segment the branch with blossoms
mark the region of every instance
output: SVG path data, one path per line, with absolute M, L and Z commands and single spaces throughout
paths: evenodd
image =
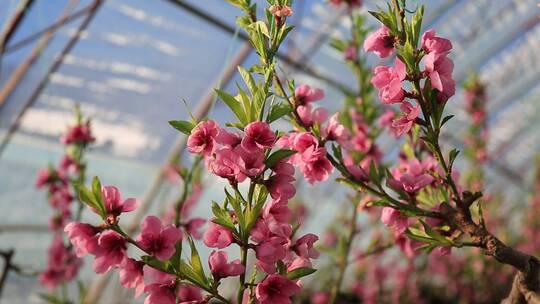
M 344 92 L 344 109 L 332 117 L 329 123 L 334 125 L 333 133 L 329 139 L 339 139 L 338 143 L 347 149 L 347 157 L 345 161 L 349 164 L 359 164 L 367 169 L 372 161 L 380 165 L 383 153 L 377 144 L 378 139 L 386 129 L 395 135 L 395 130 L 389 128 L 395 113 L 391 109 L 382 110 L 380 105 L 375 102 L 373 86 L 369 83 L 371 76 L 371 69 L 367 64 L 367 58 L 358 51 L 369 32 L 365 24 L 365 17 L 359 13 L 360 1 L 334 1 L 330 3 L 335 7 L 346 6 L 350 25 L 350 35 L 347 39 L 332 38 L 330 42 L 331 47 L 341 53 L 344 61 L 356 79 L 357 87 L 357 92 Z M 346 219 L 342 214 L 338 214 L 338 223 L 347 223 L 347 228 L 336 237 L 338 241 L 335 245 L 327 248 L 331 251 L 326 252 L 334 257 L 334 277 L 331 283 L 330 293 L 326 294 L 331 303 L 337 301 L 349 262 L 349 258 L 351 251 L 355 250 L 353 243 L 359 232 L 358 221 L 361 211 L 370 210 L 367 204 L 375 199 L 368 194 L 356 192 L 357 194 L 349 196 L 352 212 L 348 212 Z M 371 251 L 378 254 L 379 250 L 372 251 L 371 247 L 388 249 L 389 245 L 375 246 L 382 240 L 377 240 L 360 256 L 367 257 Z M 295 100 L 305 99 L 305 85 L 295 89 Z M 325 291 L 320 291 L 317 296 L 322 299 Z M 318 124 L 323 124 L 325 120 L 319 120 Z M 337 233 L 340 229 L 336 230 L 330 233 Z M 322 112 L 323 108 L 316 109 Z M 304 105 L 297 108 L 303 109 Z M 318 91 L 310 88 L 309 90 Z
M 140 235 L 134 239 L 127 235 L 119 223 L 121 214 L 135 209 L 134 200 L 122 201 L 116 188 L 102 186 L 96 177 L 91 188 L 78 185 L 79 197 L 103 220 L 100 226 L 74 222 L 65 228 L 79 253 L 95 255 L 94 270 L 99 273 L 119 268 L 122 286 L 149 294 L 146 303 L 175 303 L 181 286 L 201 288 L 206 294 L 202 302 L 213 299 L 226 303 L 233 301 L 219 288 L 226 277 L 237 278 L 236 303 L 291 303 L 292 297 L 301 291 L 299 279 L 314 272 L 311 260 L 319 255 L 313 247 L 318 237 L 312 234 L 296 237 L 299 225 L 287 204 L 295 194 L 294 175 L 297 168 L 310 185 L 327 180 L 335 169 L 341 176 L 338 181 L 378 198 L 367 206 L 382 206 L 381 222 L 392 228 L 396 242 L 406 254 L 413 255 L 419 249 L 449 254 L 452 247 L 476 247 L 503 263 L 514 266 L 519 272 L 516 278 L 517 297 L 530 299 L 538 287 L 538 260 L 506 245 L 488 231 L 483 222 L 476 223 L 469 207 L 483 195 L 479 192 L 463 191 L 458 183 L 453 164 L 458 154 L 457 150 L 444 154 L 439 142 L 440 131 L 452 116 L 443 116 L 446 103 L 456 90 L 452 76 L 453 62 L 447 57 L 452 48 L 451 43 L 430 30 L 421 35 L 423 7 L 407 16 L 403 1 L 394 0 L 388 10 L 372 13 L 384 26 L 364 40 L 364 49 L 385 58 L 395 52 L 397 56 L 393 67 L 377 67 L 371 80 L 383 104 L 399 104 L 401 113 L 397 118 L 388 118 L 392 132 L 397 136 L 407 136 L 398 165 L 392 168 L 380 163 L 368 126 L 363 130 L 360 124 L 334 114 L 329 120 L 324 108 L 315 108 L 314 102 L 323 98 L 323 92 L 305 85 L 299 86 L 278 73 L 275 55 L 293 27 L 287 25 L 287 17 L 293 13 L 287 0 L 271 0 L 263 20 L 257 20 L 255 5 L 248 0 L 229 0 L 247 14 L 236 21 L 246 31 L 260 61 L 249 69 L 239 68 L 244 84 L 238 86 L 236 95 L 217 89 L 216 94 L 234 113 L 236 120 L 221 127 L 214 120 L 170 122 L 174 127 L 188 136 L 188 150 L 202 160 L 208 171 L 227 182 L 222 202 L 212 202 L 213 217 L 203 237 L 206 247 L 221 249 L 231 247 L 238 248 L 240 259 L 229 262 L 228 253 L 222 250 L 212 252 L 208 261 L 210 274 L 205 271 L 198 251 L 189 232 L 183 237 L 178 225 L 164 225 L 157 217 L 148 216 L 143 223 Z M 279 119 L 289 120 L 294 129 L 288 132 L 273 129 L 271 124 Z M 127 256 L 127 246 L 137 247 L 143 255 L 139 258 Z M 365 133 L 358 142 L 351 141 L 349 125 L 355 125 L 354 134 Z M 182 239 L 189 244 L 190 256 L 183 258 Z M 348 44 L 346 54 L 352 59 L 354 54 Z M 352 45 L 359 47 L 359 39 Z M 366 98 L 360 106 L 367 104 Z
M 270 89 L 274 74 L 274 55 L 291 28 L 285 25 L 285 18 L 292 13 L 286 1 L 276 1 L 266 12 L 266 22 L 256 21 L 255 8 L 249 1 L 232 1 L 248 14 L 239 21 L 248 33 L 254 46 L 261 57 L 261 64 L 252 68 L 256 73 L 238 68 L 246 87 L 238 86 L 238 95 L 234 96 L 224 91 L 216 90 L 217 94 L 231 109 L 239 120 L 228 124 L 241 132 L 220 127 L 214 120 L 193 121 L 170 121 L 171 125 L 188 136 L 187 150 L 196 156 L 194 163 L 203 161 L 208 171 L 228 182 L 222 203 L 212 202 L 212 218 L 202 240 L 206 246 L 220 250 L 212 252 L 208 260 L 211 276 L 206 273 L 194 242 L 189 232 L 183 239 L 179 229 L 182 209 L 186 199 L 185 190 L 178 201 L 173 225 L 164 225 L 157 217 L 149 216 L 143 222 L 139 236 L 133 239 L 120 226 L 121 213 L 135 210 L 135 200 L 121 201 L 119 192 L 113 187 L 102 187 L 98 178 L 94 178 L 91 189 L 78 185 L 79 197 L 102 219 L 102 224 L 98 226 L 78 222 L 70 224 L 65 228 L 75 248 L 82 254 L 95 255 L 94 272 L 103 273 L 115 268 L 120 269 L 121 285 L 136 289 L 136 295 L 147 293 L 146 303 L 175 303 L 180 294 L 178 286 L 187 284 L 204 290 L 207 295 L 194 301 L 207 302 L 212 298 L 225 303 L 232 303 L 229 297 L 222 294 L 219 288 L 224 278 L 236 276 L 238 280 L 236 302 L 289 303 L 291 297 L 300 291 L 299 279 L 314 272 L 310 261 L 319 254 L 312 248 L 318 237 L 312 234 L 296 237 L 299 225 L 293 218 L 288 202 L 295 194 L 293 166 L 286 161 L 297 152 L 279 147 L 280 134 L 271 130 L 270 123 L 293 111 L 288 105 L 271 96 Z M 240 260 L 229 261 L 227 252 L 221 250 L 234 245 L 239 249 Z M 128 246 L 136 247 L 144 254 L 139 259 L 127 255 Z M 188 242 L 191 253 L 186 260 L 182 254 L 183 240 Z M 185 186 L 192 177 L 192 169 L 183 176 Z M 251 251 L 255 254 L 254 269 L 248 262 Z M 257 72 L 263 75 L 258 79 Z
M 446 103 L 455 91 L 455 83 L 451 76 L 453 67 L 452 61 L 447 57 L 452 47 L 450 41 L 437 36 L 433 30 L 427 31 L 422 35 L 421 48 L 416 47 L 419 44 L 423 7 L 419 8 L 411 17 L 407 18 L 405 8 L 395 0 L 389 10 L 371 13 L 383 24 L 383 28 L 375 33 L 375 38 L 365 47 L 384 56 L 383 51 L 396 51 L 397 57 L 394 67 L 376 67 L 372 83 L 378 89 L 381 102 L 389 104 L 399 103 L 403 114 L 401 118 L 393 122 L 393 126 L 401 128 L 403 135 L 413 129 L 413 124 L 420 130 L 419 139 L 429 154 L 437 160 L 438 166 L 432 174 L 426 174 L 427 166 L 417 161 L 406 166 L 400 172 L 374 173 L 367 181 L 348 179 L 346 180 L 382 197 L 385 205 L 392 208 L 383 221 L 390 225 L 402 230 L 409 238 L 426 244 L 422 248 L 430 250 L 436 247 L 455 247 L 472 246 L 484 249 L 484 254 L 495 257 L 499 262 L 511 265 L 519 271 L 515 281 L 519 281 L 520 290 L 536 291 L 538 287 L 538 276 L 539 264 L 536 258 L 509 247 L 489 232 L 483 224 L 474 221 L 470 211 L 471 205 L 483 195 L 479 192 L 460 191 L 453 175 L 453 163 L 459 151 L 453 149 L 446 159 L 439 144 L 439 136 L 441 129 L 453 116 L 443 116 Z M 446 199 L 439 205 L 434 213 L 430 214 L 415 209 L 419 208 L 418 191 L 434 182 L 441 184 L 438 188 Z M 419 220 L 420 228 L 410 227 L 408 221 L 401 220 L 412 216 L 418 217 L 423 215 L 439 221 L 434 229 L 427 221 Z M 461 231 L 470 237 L 470 241 L 460 241 L 441 233 L 448 228 L 442 226 Z M 387 184 L 399 194 L 399 200 L 388 195 L 381 185 L 383 177 L 388 177 Z M 403 82 L 409 82 L 412 90 L 408 91 L 403 88 Z M 373 188 L 368 184 L 374 184 L 379 190 Z M 333 163 L 340 166 L 339 159 Z M 386 42 L 394 40 L 392 46 Z
M 483 249 L 485 254 L 493 257 L 502 263 L 511 265 L 519 271 L 517 278 L 522 290 L 537 291 L 539 263 L 537 259 L 506 245 L 486 229 L 482 222 L 476 224 L 470 210 L 471 205 L 483 195 L 479 192 L 463 191 L 457 182 L 453 164 L 459 152 L 455 149 L 445 156 L 439 142 L 439 136 L 443 127 L 453 116 L 444 116 L 444 109 L 449 98 L 455 94 L 455 82 L 452 78 L 453 63 L 448 55 L 453 47 L 449 40 L 436 36 L 435 31 L 430 30 L 421 35 L 421 27 L 424 8 L 420 7 L 408 17 L 402 1 L 394 0 L 388 11 L 371 12 L 384 26 L 366 40 L 364 48 L 384 58 L 395 51 L 397 56 L 393 67 L 380 66 L 375 68 L 371 83 L 379 90 L 379 98 L 383 104 L 399 104 L 402 114 L 391 122 L 398 136 L 407 134 L 409 139 L 405 153 L 398 166 L 390 170 L 371 162 L 367 169 L 356 163 L 346 163 L 347 150 L 332 133 L 342 126 L 335 121 L 324 127 L 323 110 L 313 108 L 304 96 L 289 95 L 286 90 L 295 91 L 293 82 L 285 81 L 275 72 L 276 95 L 288 101 L 292 109 L 289 117 L 297 130 L 281 137 L 282 146 L 298 152 L 290 159 L 292 163 L 299 167 L 305 178 L 311 183 L 327 179 L 334 167 L 343 175 L 340 181 L 382 199 L 374 204 L 384 206 L 382 221 L 393 228 L 411 251 L 418 247 L 428 251 L 438 248 L 444 253 L 449 253 L 451 247 L 478 247 Z M 263 43 L 254 43 L 264 65 L 268 65 L 267 52 Z M 327 152 L 325 145 L 333 140 L 332 153 Z M 410 223 L 409 219 L 417 219 L 416 223 Z M 258 37 L 264 37 L 263 30 Z M 470 239 L 463 240 L 466 235 Z M 321 95 L 314 92 L 313 96 Z
M 66 153 L 56 168 L 51 165 L 46 169 L 42 169 L 38 174 L 36 182 L 36 188 L 47 187 L 47 195 L 49 204 L 54 211 L 54 215 L 49 222 L 49 228 L 54 236 L 52 243 L 48 251 L 48 261 L 47 268 L 39 274 L 40 284 L 48 288 L 52 293 L 40 295 L 45 300 L 52 303 L 56 301 L 67 302 L 69 298 L 66 289 L 68 283 L 76 279 L 82 262 L 75 252 L 73 246 L 65 242 L 62 231 L 70 221 L 80 221 L 84 205 L 81 201 L 77 200 L 74 196 L 76 184 L 85 184 L 86 163 L 84 155 L 90 144 L 95 141 L 91 131 L 91 124 L 90 119 L 85 119 L 77 106 L 75 110 L 75 124 L 69 127 L 65 135 L 61 138 L 61 142 L 65 145 Z M 78 281 L 79 296 L 80 302 L 84 299 L 86 291 L 82 283 Z M 56 292 L 59 286 L 62 290 L 61 294 Z M 73 201 L 76 201 L 76 205 L 73 209 Z

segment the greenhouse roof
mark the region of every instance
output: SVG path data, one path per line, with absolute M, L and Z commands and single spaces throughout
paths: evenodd
M 51 1 L 35 0 L 1 55 L 0 91 L 0 181 L 0 248 L 10 245 L 16 249 L 16 262 L 37 266 L 43 263 L 50 237 L 35 237 L 46 231 L 51 212 L 45 202 L 45 194 L 34 188 L 35 172 L 62 157 L 63 147 L 58 137 L 73 120 L 73 108 L 79 103 L 84 114 L 91 117 L 97 142 L 89 155 L 89 175 L 99 175 L 107 184 L 115 184 L 127 195 L 148 200 L 150 209 L 159 212 L 162 205 L 150 205 L 169 196 L 167 186 L 162 185 L 162 169 L 170 158 L 182 150 L 184 139 L 166 121 L 188 117 L 185 103 L 193 111 L 204 116 L 208 111 L 222 123 L 232 117 L 226 107 L 212 98 L 212 88 L 219 86 L 234 90 L 234 64 L 255 62 L 256 56 L 246 44 L 243 34 L 234 23 L 239 11 L 222 0 L 158 1 L 130 0 L 87 0 Z M 454 78 L 461 83 L 471 71 L 476 71 L 487 85 L 490 136 L 488 182 L 496 190 L 503 189 L 508 197 L 522 197 L 529 187 L 529 168 L 540 148 L 540 102 L 540 30 L 537 0 L 433 0 L 411 1 L 412 8 L 418 3 L 426 4 L 425 29 L 434 28 L 439 34 L 453 40 Z M 294 76 L 297 83 L 311 83 L 327 91 L 326 106 L 338 110 L 341 98 L 338 87 L 353 88 L 354 82 L 339 53 L 327 45 L 329 38 L 346 34 L 346 10 L 332 9 L 322 0 L 296 0 L 291 21 L 296 27 L 280 57 L 282 70 Z M 458 91 L 448 110 L 457 116 L 448 126 L 444 141 L 461 146 L 468 119 L 463 108 L 462 92 Z M 0 1 L 0 25 L 5 28 L 21 0 Z M 13 277 L 25 284 L 6 289 L 13 302 L 26 303 L 23 285 L 36 283 Z M 321 193 L 308 193 L 306 199 L 323 195 L 330 203 L 341 198 L 328 187 Z M 366 13 L 384 1 L 366 1 L 363 9 Z M 33 61 L 28 60 L 39 43 L 46 45 Z M 12 79 L 26 62 L 29 68 L 19 80 Z M 14 80 L 16 84 L 7 96 L 2 95 Z M 320 212 L 331 212 L 327 202 Z M 218 191 L 224 184 L 213 184 Z M 396 142 L 383 143 L 390 148 Z M 74 42 L 72 50 L 65 48 Z M 380 63 L 372 56 L 373 64 Z

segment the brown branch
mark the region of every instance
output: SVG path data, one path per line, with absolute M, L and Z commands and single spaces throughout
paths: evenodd
M 520 299 L 515 295 L 519 294 L 524 295 L 523 290 L 529 291 L 528 295 L 530 299 L 535 299 L 531 292 L 535 294 L 539 287 L 540 261 L 535 257 L 527 254 L 508 246 L 492 234 L 485 228 L 479 224 L 475 223 L 468 208 L 459 208 L 455 209 L 448 204 L 444 204 L 442 210 L 448 221 L 470 236 L 472 242 L 478 244 L 479 247 L 484 249 L 484 254 L 493 257 L 501 263 L 511 265 L 519 271 L 513 284 L 517 284 L 515 288 L 513 287 L 511 292 L 505 303 L 528 303 L 526 302 L 514 302 L 513 299 Z

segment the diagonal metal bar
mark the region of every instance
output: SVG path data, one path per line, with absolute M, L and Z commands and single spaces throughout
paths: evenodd
M 90 11 L 92 10 L 92 5 L 89 5 L 81 9 L 68 16 L 63 17 L 58 20 L 52 24 L 23 38 L 20 40 L 11 44 L 7 44 L 4 49 L 4 55 L 15 51 L 25 46 L 39 38 L 46 33 L 50 31 L 55 31 L 59 28 L 68 24 L 86 15 Z
M 127 226 L 125 230 L 130 236 L 137 232 L 144 217 L 148 212 L 157 195 L 158 195 L 164 178 L 164 171 L 160 170 L 152 182 L 140 205 L 131 221 Z M 245 43 L 230 63 L 224 70 L 217 84 L 219 88 L 225 87 L 233 78 L 236 73 L 238 67 L 246 60 L 253 49 L 249 43 Z M 109 273 L 92 282 L 85 303 L 99 303 L 101 295 L 110 279 L 110 273 Z M 199 103 L 192 115 L 198 120 L 205 117 L 211 108 L 213 104 L 215 92 L 214 91 L 214 86 L 211 86 Z M 181 156 L 185 148 L 187 137 L 181 134 L 177 139 L 170 151 L 168 156 L 162 168 L 172 163 L 176 163 Z
M 28 109 L 33 106 L 37 99 L 48 84 L 51 77 L 58 69 L 61 65 L 64 59 L 71 51 L 78 41 L 82 33 L 88 26 L 91 22 L 100 6 L 103 2 L 103 0 L 95 0 L 92 4 L 92 8 L 79 26 L 74 34 L 57 57 L 55 59 L 44 77 L 25 104 L 10 126 L 0 145 L 0 157 L 5 150 L 11 139 L 19 127 L 23 117 Z
M 34 2 L 34 0 L 22 0 L 16 10 L 8 21 L 0 37 L 0 56 L 4 53 L 5 47 L 9 42 L 18 27 L 22 22 L 25 18 L 26 14 Z
M 54 36 L 56 30 L 50 30 L 45 32 L 35 47 L 31 51 L 30 53 L 21 64 L 17 67 L 5 84 L 0 90 L 0 110 L 9 97 L 16 88 L 27 72 L 43 52 L 43 51 L 48 45 Z M 65 7 L 61 13 L 59 20 L 63 19 L 69 12 L 73 8 L 76 3 L 71 0 Z

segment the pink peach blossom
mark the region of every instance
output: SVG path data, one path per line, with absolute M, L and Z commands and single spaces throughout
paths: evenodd
M 315 242 L 319 240 L 319 237 L 314 234 L 308 233 L 297 240 L 293 247 L 298 256 L 306 258 L 310 258 L 314 259 L 319 257 L 319 253 L 313 246 Z
M 281 5 L 271 5 L 269 9 L 270 13 L 275 16 L 279 18 L 291 16 L 293 13 L 293 11 L 289 6 L 285 5 L 279 6 Z
M 187 304 L 187 303 L 191 304 L 200 303 L 203 299 L 202 292 L 201 294 L 201 290 L 199 287 L 188 284 L 183 284 L 178 287 L 178 293 L 177 291 L 178 299 L 181 304 Z
M 174 281 L 174 276 L 170 274 L 166 273 L 145 265 L 143 269 L 145 284 L 144 292 L 149 294 L 148 295 L 143 304 L 175 304 L 176 300 L 175 289 L 176 285 Z
M 81 257 L 89 253 L 95 254 L 98 248 L 98 237 L 99 229 L 89 224 L 77 222 L 71 222 L 65 226 L 64 230 L 67 234 L 70 241 L 73 246 L 78 257 Z
M 228 132 L 226 129 L 220 128 L 218 134 L 215 138 L 215 141 L 220 144 L 233 148 L 237 146 L 241 143 L 242 139 L 240 134 L 232 132 Z
M 246 151 L 251 152 L 262 149 L 267 148 L 271 148 L 276 140 L 276 135 L 272 131 L 268 123 L 264 122 L 253 122 L 244 127 L 245 136 L 242 140 L 241 145 Z
M 381 58 L 388 57 L 392 52 L 394 48 L 394 37 L 390 35 L 390 32 L 388 28 L 383 26 L 376 31 L 370 34 L 366 39 L 363 46 L 365 52 L 372 52 Z
M 436 53 L 440 55 L 445 55 L 449 53 L 452 48 L 452 44 L 450 40 L 436 36 L 436 31 L 431 29 L 425 32 L 422 36 L 422 48 L 428 53 Z
M 274 274 L 269 276 L 256 286 L 256 298 L 259 304 L 288 304 L 292 303 L 291 297 L 300 292 L 300 287 L 293 281 L 283 276 Z
M 306 179 L 310 184 L 314 184 L 316 182 L 320 182 L 325 181 L 329 177 L 333 170 L 333 167 L 329 160 L 326 157 L 326 148 L 321 148 L 315 149 L 312 147 L 302 153 L 301 158 L 300 168 Z
M 425 70 L 429 77 L 432 88 L 436 89 L 440 92 L 437 97 L 439 101 L 444 102 L 448 99 L 455 94 L 455 88 L 456 84 L 452 77 L 452 74 L 454 66 L 453 61 L 446 56 L 433 52 L 424 57 L 425 63 Z
M 241 171 L 247 176 L 252 177 L 256 177 L 260 175 L 264 171 L 265 167 L 264 161 L 265 157 L 263 150 L 248 151 L 241 147 L 234 150 L 238 152 L 243 162 L 243 166 L 241 167 Z
M 104 273 L 113 267 L 119 266 L 122 262 L 126 256 L 126 249 L 127 251 L 126 240 L 121 235 L 114 231 L 109 230 L 100 234 L 98 241 L 98 247 L 95 253 L 95 259 L 93 265 L 93 270 L 97 273 Z
M 371 82 L 379 91 L 379 97 L 382 103 L 386 104 L 398 103 L 404 100 L 405 93 L 401 86 L 401 82 L 406 78 L 406 68 L 404 63 L 396 57 L 394 67 L 378 66 L 374 69 L 374 75 Z
M 287 174 L 273 174 L 268 180 L 266 184 L 268 190 L 272 198 L 277 201 L 286 201 L 293 197 L 296 193 L 296 189 L 293 183 L 295 180 L 294 176 Z
M 285 246 L 287 242 L 287 240 L 283 238 L 279 237 L 271 237 L 256 246 L 255 249 L 257 259 L 262 261 L 266 263 L 273 263 L 286 257 L 286 250 Z
M 215 151 L 215 157 L 209 161 L 209 167 L 212 172 L 216 175 L 229 180 L 230 183 L 238 183 L 243 181 L 246 179 L 246 175 L 242 172 L 244 167 L 243 161 L 238 153 L 229 147 L 223 147 Z
M 121 213 L 128 212 L 132 211 L 136 209 L 138 204 L 137 200 L 133 198 L 129 198 L 122 202 L 120 191 L 116 187 L 112 186 L 103 186 L 102 189 L 102 194 L 105 208 L 108 214 L 112 215 L 116 217 L 120 215 Z
M 323 130 L 323 134 L 326 138 L 326 140 L 335 141 L 341 144 L 345 142 L 349 137 L 349 132 L 339 121 L 339 113 L 335 113 L 330 119 L 327 125 Z
M 172 225 L 163 226 L 160 219 L 155 216 L 147 216 L 144 220 L 141 227 L 141 232 L 136 240 L 140 246 L 150 254 L 162 261 L 168 260 L 174 253 L 176 249 L 175 248 L 176 243 L 181 239 L 181 231 Z
M 273 200 L 264 206 L 263 213 L 263 217 L 267 219 L 271 216 L 272 218 L 281 223 L 287 223 L 291 220 L 292 216 L 292 212 L 288 206 L 286 201 Z
M 324 98 L 324 91 L 320 89 L 310 87 L 309 85 L 301 85 L 295 89 L 295 104 L 298 106 L 306 105 L 307 104 L 320 100 Z
M 92 135 L 90 125 L 90 123 L 82 124 L 83 123 L 76 125 L 69 128 L 65 135 L 61 139 L 62 144 L 86 144 L 95 141 L 95 139 Z
M 201 239 L 202 237 L 202 232 L 201 234 L 200 229 L 206 222 L 206 220 L 202 218 L 195 218 L 191 219 L 185 224 L 185 228 L 188 233 L 195 239 Z
M 64 245 L 62 238 L 58 233 L 54 238 L 48 250 L 48 263 L 46 269 L 40 273 L 38 277 L 40 284 L 46 287 L 51 291 L 61 284 L 68 282 L 76 276 L 82 264 L 82 260 L 77 257 L 70 248 Z
M 409 225 L 407 217 L 401 215 L 399 211 L 391 207 L 383 207 L 381 214 L 381 222 L 386 225 L 395 229 L 396 233 L 403 234 L 407 229 Z
M 318 148 L 318 140 L 309 132 L 301 132 L 299 133 L 293 133 L 289 138 L 291 148 L 299 152 L 300 153 L 302 153 L 311 147 Z
M 309 258 L 298 256 L 288 263 L 287 264 L 287 271 L 289 272 L 299 268 L 312 268 L 312 264 Z
M 300 106 L 297 107 L 297 112 L 304 126 L 312 126 L 315 124 L 321 125 L 323 123 L 327 120 L 328 116 L 327 110 L 321 107 L 315 109 L 314 110 L 310 103 L 306 105 Z
M 417 104 L 413 106 L 411 103 L 405 101 L 400 105 L 400 109 L 403 111 L 403 115 L 399 118 L 392 121 L 392 129 L 397 138 L 402 135 L 408 133 L 411 129 L 416 119 L 420 113 L 420 106 Z
M 187 141 L 187 150 L 192 153 L 205 155 L 206 156 L 210 155 L 214 147 L 216 137 L 220 129 L 218 125 L 214 120 L 210 120 L 200 122 L 193 128 L 189 137 Z
M 229 263 L 228 260 L 228 254 L 223 251 L 213 251 L 210 255 L 208 262 L 211 271 L 214 277 L 218 280 L 226 277 L 233 276 L 237 276 L 245 272 L 245 268 L 238 259 L 233 261 Z
M 130 258 L 126 258 L 120 267 L 119 276 L 121 285 L 126 288 L 135 288 L 135 298 L 139 297 L 144 291 L 145 286 L 144 282 L 143 269 L 144 263 Z
M 213 223 L 211 220 L 208 228 L 204 234 L 203 239 L 204 244 L 209 247 L 213 248 L 217 248 L 221 249 L 229 246 L 233 241 L 233 237 L 232 232 L 228 229 L 220 225 Z

